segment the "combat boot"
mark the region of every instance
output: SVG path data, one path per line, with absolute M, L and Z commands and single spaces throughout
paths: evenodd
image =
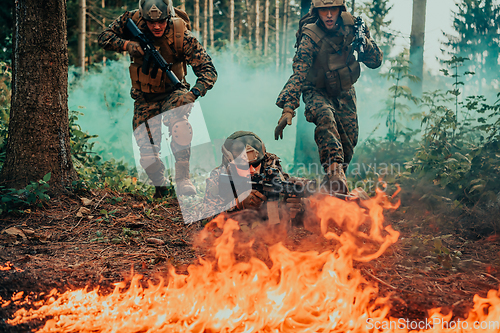
M 192 183 L 189 178 L 189 161 L 181 161 L 175 163 L 175 171 L 176 191 L 178 196 L 182 195 L 186 195 L 191 196 L 196 195 L 196 188 Z
M 328 167 L 327 172 L 320 186 L 320 192 L 331 195 L 335 193 L 344 194 L 348 194 L 349 190 L 348 189 L 346 176 L 343 167 L 339 164 L 334 162 Z

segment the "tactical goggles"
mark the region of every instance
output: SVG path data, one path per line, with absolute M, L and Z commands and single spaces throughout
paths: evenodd
M 261 163 L 262 162 L 258 161 L 251 163 L 237 163 L 233 161 L 233 165 L 237 168 L 241 170 L 248 170 L 251 165 L 253 168 L 257 168 Z

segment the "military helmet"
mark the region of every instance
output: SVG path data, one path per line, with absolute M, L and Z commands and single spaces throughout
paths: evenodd
M 248 168 L 248 165 L 256 166 L 261 163 L 266 153 L 266 149 L 262 139 L 252 132 L 246 131 L 237 131 L 228 137 L 222 147 L 222 163 L 226 166 L 229 162 L 233 162 L 239 166 Z
M 337 6 L 341 7 L 341 11 L 347 11 L 346 5 L 345 4 L 345 0 L 312 0 L 311 5 L 312 8 L 318 8 L 333 7 L 337 7 Z
M 173 8 L 172 1 L 170 0 L 139 0 L 139 10 L 142 17 L 147 21 L 153 22 L 166 20 L 170 16 L 175 16 L 175 12 Z

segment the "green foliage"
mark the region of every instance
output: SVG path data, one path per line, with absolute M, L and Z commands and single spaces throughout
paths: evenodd
M 393 6 L 389 6 L 389 0 L 372 0 L 371 3 L 366 4 L 366 9 L 369 20 L 370 33 L 372 37 L 377 43 L 382 50 L 384 54 L 390 54 L 392 47 L 390 46 L 394 45 L 395 35 L 389 31 L 389 27 L 393 21 L 386 19 Z
M 498 38 L 498 31 L 500 28 L 500 5 L 492 0 L 462 0 L 456 2 L 456 9 L 453 22 L 454 34 L 444 34 L 448 41 L 443 43 L 451 49 L 451 54 L 458 54 L 471 60 L 470 65 L 475 67 L 475 72 L 479 73 L 478 81 L 484 78 L 496 78 L 489 75 L 498 73 L 498 50 L 500 46 L 500 41 Z
M 32 181 L 25 188 L 18 190 L 11 188 L 6 190 L 4 186 L 0 186 L 0 213 L 9 213 L 13 212 L 18 213 L 22 213 L 24 209 L 34 206 L 42 207 L 45 202 L 49 201 L 50 197 L 47 193 L 50 187 L 48 183 L 51 177 L 51 173 L 47 173 L 43 178 L 37 182 Z
M 403 134 L 403 129 L 409 130 L 411 129 L 404 127 L 404 121 L 421 117 L 419 113 L 410 113 L 411 109 L 408 105 L 400 102 L 397 100 L 402 98 L 417 105 L 419 102 L 418 98 L 412 95 L 411 89 L 401 83 L 406 79 L 415 82 L 419 80 L 416 76 L 410 74 L 410 63 L 408 59 L 409 55 L 408 50 L 404 50 L 395 59 L 390 59 L 391 67 L 387 73 L 382 73 L 381 76 L 386 78 L 390 81 L 395 80 L 395 83 L 388 89 L 392 98 L 386 100 L 386 107 L 378 112 L 374 117 L 385 118 L 388 129 L 387 139 L 391 141 L 395 141 Z

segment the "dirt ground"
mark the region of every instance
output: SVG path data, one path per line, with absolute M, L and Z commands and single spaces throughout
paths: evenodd
M 164 276 L 172 265 L 180 273 L 187 274 L 187 267 L 195 263 L 198 257 L 211 256 L 203 247 L 193 247 L 197 234 L 204 228 L 200 222 L 184 225 L 177 200 L 171 199 L 163 203 L 142 201 L 133 196 L 105 191 L 94 191 L 82 196 L 62 196 L 51 200 L 45 207 L 28 210 L 20 216 L 0 216 L 0 296 L 4 302 L 20 291 L 34 298 L 40 293 L 56 288 L 60 291 L 99 285 L 103 292 L 111 290 L 113 283 L 125 280 L 131 275 L 131 270 L 155 281 L 159 274 Z M 442 307 L 444 312 L 453 311 L 454 315 L 463 318 L 472 306 L 475 293 L 483 297 L 491 289 L 498 290 L 500 281 L 500 238 L 493 234 L 479 239 L 469 239 L 462 233 L 439 228 L 443 218 L 415 208 L 402 207 L 393 212 L 386 212 L 386 222 L 401 233 L 398 242 L 390 247 L 381 257 L 370 262 L 356 264 L 366 279 L 378 284 L 382 296 L 389 295 L 392 306 L 391 316 L 401 318 L 425 318 L 430 308 Z M 291 226 L 284 239 L 284 245 L 292 250 L 299 250 L 302 244 L 307 244 L 307 248 L 322 251 L 334 249 L 335 244 L 299 225 Z M 25 332 L 41 327 L 39 322 L 12 327 L 4 322 L 18 309 L 12 303 L 0 308 L 0 332 Z

